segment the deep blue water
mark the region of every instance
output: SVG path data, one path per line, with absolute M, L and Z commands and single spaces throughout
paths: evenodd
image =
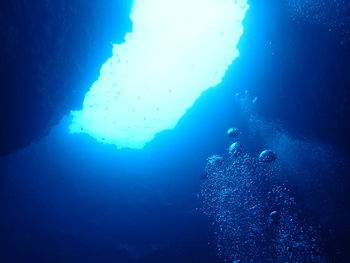
M 117 150 L 112 146 L 99 143 L 86 135 L 71 135 L 68 130 L 70 117 L 64 117 L 47 135 L 21 150 L 0 158 L 0 262 L 51 262 L 186 263 L 238 262 L 350 262 L 349 161 L 349 125 L 347 121 L 349 110 L 350 60 L 350 42 L 339 28 L 335 33 L 327 25 L 292 19 L 283 5 L 270 1 L 263 3 L 253 0 L 244 22 L 245 30 L 239 45 L 240 55 L 234 62 L 220 85 L 205 92 L 182 118 L 175 129 L 161 133 L 142 150 Z M 236 211 L 240 198 L 234 202 L 216 201 L 217 210 L 203 203 L 203 189 L 220 196 L 220 185 L 207 184 L 208 177 L 206 169 L 207 157 L 219 153 L 229 163 L 227 148 L 236 139 L 241 143 L 250 160 L 255 160 L 263 149 L 272 149 L 277 155 L 276 162 L 266 167 L 248 165 L 247 171 L 259 182 L 265 181 L 256 176 L 263 170 L 266 176 L 273 174 L 273 180 L 256 185 L 248 191 L 262 192 L 272 184 L 285 186 L 296 203 L 287 213 L 297 214 L 298 221 L 285 227 L 286 234 L 298 235 L 297 227 L 312 227 L 315 231 L 304 237 L 297 245 L 306 249 L 295 250 L 299 261 L 292 261 L 274 250 L 268 251 L 269 255 L 248 261 L 249 253 L 265 250 L 249 239 L 254 248 L 246 253 L 248 245 L 230 228 L 245 227 L 247 222 L 252 225 L 242 235 L 257 232 L 255 239 L 261 239 L 265 232 L 254 227 L 266 213 L 266 226 L 269 226 L 269 215 L 276 207 L 266 208 L 257 215 L 245 212 L 234 212 L 239 220 L 220 219 L 215 217 L 224 211 Z M 225 131 L 232 126 L 238 127 L 241 133 L 237 139 L 228 138 Z M 258 195 L 252 195 L 248 201 L 267 205 L 262 196 L 258 203 Z M 236 254 L 243 256 L 234 260 L 229 256 Z M 242 172 L 233 178 L 245 178 Z M 310 259 L 312 252 L 320 256 Z M 235 252 L 232 247 L 238 248 L 242 253 Z M 258 96 L 256 104 L 250 101 Z M 318 249 L 310 248 L 312 243 Z

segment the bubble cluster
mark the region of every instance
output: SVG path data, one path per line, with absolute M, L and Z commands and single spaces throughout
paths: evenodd
M 286 0 L 286 4 L 288 8 L 291 18 L 297 21 L 302 21 L 326 26 L 331 31 L 336 31 L 343 35 L 344 39 L 350 40 L 350 2 L 346 0 Z
M 208 162 L 206 169 L 207 178 L 201 184 L 201 195 L 204 213 L 211 218 L 215 229 L 216 246 L 218 254 L 224 262 L 324 262 L 317 238 L 318 229 L 309 223 L 302 220 L 296 208 L 296 203 L 286 185 L 279 176 L 281 171 L 277 163 L 270 163 L 260 162 L 258 158 L 246 153 L 239 155 L 227 155 L 224 162 Z

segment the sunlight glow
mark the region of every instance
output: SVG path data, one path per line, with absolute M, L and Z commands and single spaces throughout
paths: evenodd
M 134 0 L 132 12 L 130 16 L 133 23 L 132 32 L 126 34 L 124 44 L 113 44 L 113 55 L 102 65 L 99 78 L 95 81 L 85 97 L 82 111 L 72 111 L 73 118 L 70 128 L 70 133 L 86 133 L 103 143 L 113 144 L 120 148 L 143 148 L 146 143 L 152 140 L 157 133 L 167 129 L 173 129 L 178 121 L 193 104 L 203 91 L 220 83 L 228 67 L 238 55 L 237 45 L 243 32 L 242 22 L 248 8 L 247 0 Z

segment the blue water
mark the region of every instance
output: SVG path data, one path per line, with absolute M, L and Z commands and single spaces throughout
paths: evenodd
M 238 45 L 241 54 L 228 69 L 221 83 L 214 88 L 206 90 L 187 111 L 173 129 L 161 132 L 142 149 L 117 149 L 114 145 L 104 144 L 85 134 L 71 134 L 68 129 L 72 120 L 69 114 L 51 128 L 49 134 L 25 148 L 0 159 L 0 262 L 51 262 L 169 263 L 262 262 L 349 262 L 350 205 L 349 188 L 349 136 L 346 122 L 335 122 L 334 116 L 346 116 L 347 104 L 340 106 L 343 90 L 349 82 L 345 75 L 349 66 L 344 54 L 350 54 L 344 29 L 334 34 L 328 33 L 341 25 L 319 23 L 314 19 L 308 23 L 300 22 L 308 19 L 293 4 L 294 16 L 284 10 L 285 6 L 274 2 L 258 3 L 252 0 L 244 22 L 244 32 Z M 275 162 L 267 163 L 258 161 L 259 153 L 269 148 L 278 156 Z M 234 142 L 239 142 L 243 150 L 239 156 L 229 155 L 228 148 Z M 208 157 L 215 154 L 222 156 L 223 163 L 208 164 Z M 237 127 L 239 135 L 233 138 L 226 135 L 229 127 Z

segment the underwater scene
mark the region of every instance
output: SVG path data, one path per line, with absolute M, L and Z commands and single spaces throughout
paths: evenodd
M 350 0 L 13 0 L 0 2 L 0 263 L 316 263 L 350 263 Z

